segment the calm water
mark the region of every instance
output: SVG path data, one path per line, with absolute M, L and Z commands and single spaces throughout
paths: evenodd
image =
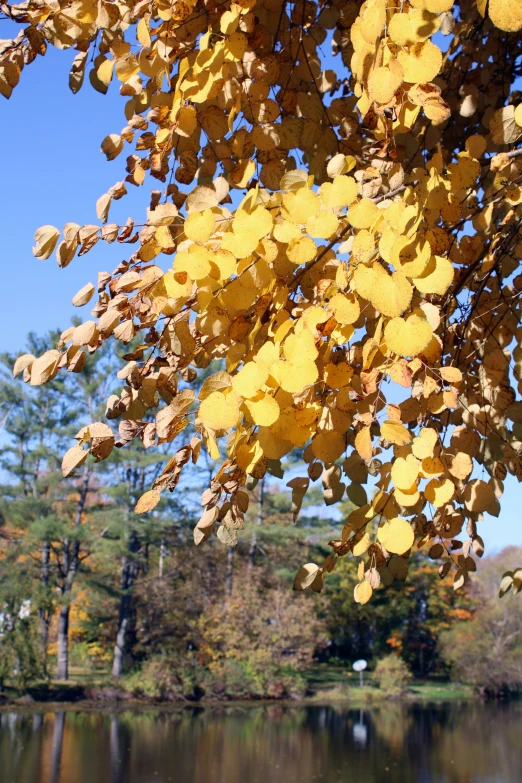
M 5 783 L 273 783 L 308 783 L 312 781 L 367 783 L 421 783 L 425 781 L 465 783 L 520 783 L 522 779 L 522 704 L 476 704 L 430 707 L 410 706 L 404 707 L 391 703 L 384 708 L 359 711 L 333 706 L 284 707 L 280 706 L 206 708 L 177 711 L 63 712 L 39 714 L 4 713 L 0 715 L 0 782 Z

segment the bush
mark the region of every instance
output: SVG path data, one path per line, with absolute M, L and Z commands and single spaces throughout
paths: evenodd
M 45 678 L 45 667 L 37 632 L 36 624 L 33 617 L 15 621 L 9 628 L 3 628 L 0 634 L 0 689 L 7 683 L 17 688 L 24 689 L 32 681 Z
M 290 666 L 278 666 L 260 661 L 256 663 L 250 656 L 244 659 L 230 658 L 208 665 L 200 663 L 195 654 L 174 658 L 167 655 L 155 656 L 144 663 L 141 669 L 127 676 L 124 681 L 124 687 L 136 697 L 146 697 L 160 701 L 171 701 L 182 700 L 197 701 L 204 698 L 225 700 L 297 698 L 305 694 L 306 683 L 303 677 Z
M 411 679 L 411 674 L 406 663 L 397 654 L 391 654 L 379 660 L 374 673 L 374 680 L 382 691 L 391 696 L 400 696 L 404 691 L 408 683 Z

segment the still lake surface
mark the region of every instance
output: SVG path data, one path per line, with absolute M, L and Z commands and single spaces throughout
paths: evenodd
M 313 781 L 367 783 L 520 783 L 522 779 L 522 703 L 475 703 L 428 706 L 390 703 L 376 709 L 353 710 L 342 706 L 291 706 L 275 705 L 172 709 L 161 708 L 117 711 L 13 712 L 0 713 L 0 783 L 195 783 L 309 783 Z

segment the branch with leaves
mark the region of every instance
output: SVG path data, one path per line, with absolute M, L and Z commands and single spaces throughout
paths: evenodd
M 194 533 L 198 545 L 215 533 L 225 545 L 236 545 L 249 503 L 249 489 L 267 473 L 282 478 L 281 458 L 303 448 L 308 475 L 290 479 L 295 519 L 310 484 L 322 480 L 326 505 L 348 496 L 355 505 L 323 565 L 309 564 L 299 571 L 294 587 L 320 589 L 340 557 L 352 554 L 360 560 L 355 600 L 365 604 L 377 587 L 406 577 L 410 552 L 421 547 L 440 562 L 441 579 L 452 571 L 455 589 L 462 585 L 485 549 L 477 529 L 484 513 L 498 516 L 506 475 L 522 479 L 522 408 L 520 378 L 522 363 L 520 312 L 522 237 L 520 233 L 522 106 L 513 90 L 522 53 L 522 6 L 515 0 L 365 0 L 299 1 L 266 0 L 166 3 L 160 0 L 44 4 L 31 0 L 1 8 L 23 31 L 0 48 L 0 93 L 9 98 L 27 64 L 45 54 L 48 45 L 77 50 L 69 80 L 73 92 L 80 90 L 87 70 L 92 87 L 105 94 L 114 80 L 125 99 L 125 127 L 102 140 L 102 151 L 110 161 L 127 151 L 125 176 L 97 201 L 98 225 L 43 226 L 36 233 L 34 255 L 66 266 L 101 242 L 136 246 L 125 262 L 78 291 L 72 303 L 83 307 L 98 293 L 91 320 L 63 332 L 56 348 L 38 356 L 20 356 L 14 370 L 35 386 L 49 381 L 61 370 L 80 372 L 88 355 L 109 340 L 137 343 L 119 374 L 124 389 L 107 400 L 107 420 L 120 420 L 118 436 L 105 421 L 84 427 L 63 460 L 68 475 L 91 457 L 99 461 L 137 437 L 147 447 L 170 442 L 192 424 L 195 430 L 135 506 L 138 514 L 153 511 L 163 492 L 174 490 L 186 465 L 198 462 L 202 446 L 221 465 L 201 499 L 203 511 Z M 163 187 L 152 190 L 146 218 L 123 226 L 109 222 L 111 203 L 153 178 Z M 341 63 L 333 70 L 324 51 L 330 46 Z M 198 376 L 210 366 L 217 369 L 197 388 Z M 371 476 L 372 496 L 364 488 Z

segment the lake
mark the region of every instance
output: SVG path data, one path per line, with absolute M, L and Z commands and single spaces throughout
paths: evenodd
M 431 706 L 390 704 L 377 708 L 357 710 L 341 706 L 298 706 L 278 705 L 169 708 L 109 711 L 0 712 L 0 783 L 210 783 L 308 783 L 312 781 L 367 783 L 424 783 L 519 783 L 522 779 L 522 703 L 462 703 Z

